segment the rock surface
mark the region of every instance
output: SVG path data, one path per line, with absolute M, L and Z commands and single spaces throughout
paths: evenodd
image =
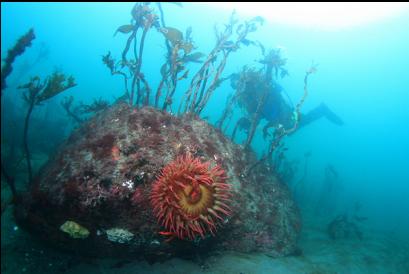
M 157 260 L 174 256 L 193 256 L 215 251 L 229 250 L 245 252 L 262 251 L 276 257 L 291 254 L 296 251 L 297 238 L 300 231 L 300 216 L 288 189 L 265 165 L 258 165 L 249 175 L 243 172 L 257 161 L 254 154 L 233 143 L 219 131 L 205 121 L 191 116 L 179 117 L 148 107 L 136 110 L 125 104 L 117 104 L 98 114 L 75 130 L 58 152 L 42 169 L 22 203 L 16 209 L 15 215 L 18 223 L 48 243 L 63 249 L 85 255 L 100 256 L 131 256 Z M 221 166 L 226 172 L 233 195 L 230 202 L 232 213 L 217 230 L 214 237 L 210 234 L 192 241 L 168 238 L 158 232 L 164 231 L 153 214 L 149 197 L 152 185 L 162 168 L 178 156 L 186 153 Z M 73 221 L 86 228 L 91 233 L 85 239 L 74 239 L 59 229 L 67 221 Z M 110 241 L 106 232 L 113 229 L 121 229 L 134 236 L 125 241 Z

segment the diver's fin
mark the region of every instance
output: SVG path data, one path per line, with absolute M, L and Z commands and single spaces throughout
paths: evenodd
M 302 127 L 308 124 L 321 118 L 321 117 L 325 117 L 331 122 L 335 124 L 340 126 L 344 125 L 344 123 L 341 118 L 328 108 L 328 107 L 325 103 L 321 103 L 321 104 L 305 114 L 303 114 L 302 113 L 300 122 L 299 127 Z
M 341 118 L 337 115 L 331 110 L 328 107 L 325 103 L 321 103 L 319 107 L 324 114 L 325 117 L 330 121 L 335 124 L 340 126 L 344 125 L 344 123 Z

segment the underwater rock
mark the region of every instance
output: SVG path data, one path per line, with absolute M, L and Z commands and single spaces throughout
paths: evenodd
M 339 215 L 330 222 L 327 226 L 327 233 L 329 237 L 333 240 L 353 238 L 357 238 L 360 240 L 364 239 L 363 238 L 363 234 L 361 230 L 359 228 L 356 222 L 352 220 L 349 220 L 348 216 L 345 214 L 341 215 Z
M 149 107 L 134 109 L 123 103 L 119 103 L 98 113 L 75 130 L 57 152 L 40 171 L 22 202 L 16 208 L 15 214 L 18 224 L 51 244 L 62 249 L 91 256 L 126 256 L 152 258 L 159 260 L 173 256 L 190 257 L 215 251 L 231 250 L 244 252 L 263 251 L 274 257 L 287 255 L 295 252 L 301 225 L 299 213 L 286 185 L 279 181 L 272 170 L 263 164 L 258 165 L 247 175 L 245 171 L 256 162 L 255 154 L 233 143 L 218 130 L 200 118 L 187 115 L 180 117 Z M 86 239 L 79 241 L 66 236 L 59 226 L 67 220 L 74 220 L 87 228 L 90 233 Z M 161 186 L 153 192 L 154 183 L 165 178 L 163 172 L 175 169 L 165 168 L 168 164 L 178 169 L 183 162 L 187 162 L 185 170 L 166 177 L 174 181 L 175 189 Z M 114 237 L 99 232 L 119 227 L 133 237 L 125 245 Z M 172 214 L 166 214 L 171 204 L 173 208 Z M 162 187 L 164 194 L 159 191 Z M 166 195 L 173 195 L 172 199 Z
M 73 221 L 67 221 L 62 225 L 60 226 L 60 230 L 66 233 L 71 237 L 75 239 L 84 239 L 88 237 L 90 233 L 89 232 L 86 228 Z
M 106 230 L 107 237 L 109 241 L 120 243 L 127 243 L 131 241 L 134 237 L 134 234 L 124 229 L 118 228 L 111 228 L 113 229 Z

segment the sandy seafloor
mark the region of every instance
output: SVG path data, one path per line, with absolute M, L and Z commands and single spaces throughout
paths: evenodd
M 52 249 L 35 240 L 27 233 L 16 227 L 13 221 L 11 207 L 3 215 L 1 221 L 1 273 L 86 273 L 117 274 L 128 273 L 230 273 L 242 274 L 261 273 L 390 273 L 409 273 L 409 243 L 400 241 L 392 234 L 383 233 L 374 231 L 364 231 L 364 240 L 330 240 L 324 230 L 307 222 L 304 226 L 300 239 L 299 245 L 303 252 L 302 255 L 273 259 L 261 253 L 246 254 L 231 252 L 213 255 L 204 260 L 189 261 L 176 258 L 160 263 L 150 264 L 146 261 L 109 259 L 94 259 L 78 257 Z

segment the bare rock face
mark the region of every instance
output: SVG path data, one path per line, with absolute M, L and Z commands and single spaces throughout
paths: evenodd
M 155 259 L 226 250 L 246 252 L 259 251 L 267 252 L 272 256 L 284 256 L 296 251 L 296 242 L 300 229 L 300 219 L 298 211 L 286 186 L 278 181 L 273 172 L 261 163 L 247 175 L 244 171 L 254 164 L 256 159 L 254 154 L 233 143 L 219 131 L 198 117 L 176 117 L 152 108 L 132 109 L 127 104 L 117 104 L 86 122 L 72 134 L 56 155 L 51 159 L 41 171 L 23 202 L 16 209 L 16 220 L 23 226 L 45 241 L 63 249 L 86 255 L 101 256 L 127 256 L 151 258 Z M 173 195 L 176 202 L 163 202 L 174 207 L 167 225 L 160 221 L 152 205 L 152 187 L 166 165 L 187 154 L 198 163 L 206 163 L 224 172 L 225 183 L 229 185 L 229 195 L 217 193 L 217 189 L 199 175 L 180 177 L 201 180 L 205 188 L 191 186 L 183 190 L 172 188 L 165 195 Z M 186 207 L 176 204 L 181 195 L 192 196 L 192 203 L 206 198 L 205 202 L 190 211 L 191 221 L 175 215 Z M 188 223 L 194 237 L 183 237 L 182 229 L 188 229 Z M 200 191 L 206 188 L 210 191 L 205 193 Z M 162 214 L 169 212 L 165 207 Z M 165 196 L 155 198 L 165 200 Z

